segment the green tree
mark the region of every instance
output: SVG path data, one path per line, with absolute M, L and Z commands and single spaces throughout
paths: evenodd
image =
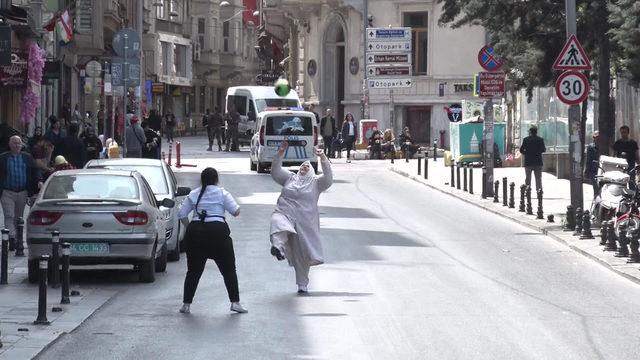
M 611 28 L 609 32 L 612 36 L 612 40 L 620 50 L 621 54 L 620 65 L 621 69 L 636 85 L 640 84 L 640 2 L 637 0 L 616 0 L 609 3 L 609 17 Z
M 505 63 L 505 70 L 516 89 L 526 89 L 527 95 L 531 98 L 533 88 L 541 86 L 552 86 L 558 74 L 552 70 L 552 65 L 566 40 L 565 2 L 561 0 L 548 1 L 478 0 L 437 0 L 444 8 L 438 23 L 443 26 L 447 25 L 455 28 L 466 25 L 480 25 L 485 28 L 490 41 Z M 599 96 L 598 118 L 600 131 L 605 142 L 601 148 L 608 149 L 613 136 L 613 121 L 610 104 L 610 57 L 611 51 L 607 34 L 609 30 L 607 0 L 577 0 L 578 37 L 598 70 L 590 77 L 598 80 Z M 581 133 L 584 137 L 584 121 Z

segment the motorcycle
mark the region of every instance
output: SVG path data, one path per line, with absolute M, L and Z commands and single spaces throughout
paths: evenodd
M 594 224 L 600 226 L 603 221 L 608 221 L 617 217 L 619 205 L 625 194 L 630 192 L 629 184 L 630 174 L 626 171 L 628 165 L 625 159 L 607 156 L 602 155 L 598 163 L 598 174 L 596 177 L 600 191 L 594 197 L 591 208 L 591 212 Z
M 640 200 L 640 191 L 629 190 L 625 192 L 622 199 L 619 204 L 614 225 L 616 236 L 619 236 L 621 226 L 624 224 L 628 232 L 632 232 L 640 228 L 640 212 L 639 208 Z

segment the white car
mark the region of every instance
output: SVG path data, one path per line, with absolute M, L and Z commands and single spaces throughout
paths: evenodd
M 43 254 L 52 255 L 52 231 L 59 231 L 61 242 L 71 243 L 71 264 L 80 265 L 115 264 L 130 264 L 137 268 L 141 282 L 155 282 L 155 272 L 162 272 L 166 270 L 167 262 L 167 245 L 165 237 L 166 219 L 160 207 L 171 208 L 175 206 L 174 201 L 167 198 L 159 201 L 154 195 L 149 185 L 142 175 L 135 171 L 124 171 L 100 169 L 61 170 L 50 176 L 43 186 L 29 214 L 26 230 L 29 249 L 28 272 L 28 280 L 33 283 L 38 280 L 38 259 Z
M 258 114 L 255 133 L 251 139 L 250 154 L 250 169 L 263 174 L 271 165 L 273 159 L 280 145 L 285 139 L 290 143 L 283 160 L 283 166 L 292 166 L 299 165 L 306 161 L 310 161 L 313 167 L 317 171 L 317 158 L 313 148 L 318 145 L 319 137 L 314 113 L 305 111 L 281 109 L 282 110 L 268 110 Z
M 139 172 L 148 182 L 154 194 L 159 201 L 165 198 L 169 198 L 175 202 L 177 206 L 170 208 L 160 207 L 167 222 L 166 233 L 166 239 L 168 251 L 168 261 L 177 261 L 180 259 L 181 243 L 185 230 L 182 226 L 177 216 L 178 210 L 185 196 L 189 194 L 191 189 L 187 187 L 178 187 L 176 177 L 172 170 L 165 162 L 155 159 L 126 158 L 122 159 L 109 159 L 91 160 L 85 166 L 85 168 L 96 168 L 125 170 L 129 171 L 134 170 Z

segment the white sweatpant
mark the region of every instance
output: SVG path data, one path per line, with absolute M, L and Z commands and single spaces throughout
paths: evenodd
M 307 286 L 309 282 L 309 274 L 310 266 L 300 262 L 302 261 L 295 261 L 298 259 L 289 259 L 294 268 L 296 277 L 296 284 L 300 286 Z M 289 254 L 286 253 L 286 243 L 289 241 L 292 234 L 286 231 L 281 231 L 271 235 L 271 242 L 273 246 L 279 249 L 284 256 L 288 258 Z

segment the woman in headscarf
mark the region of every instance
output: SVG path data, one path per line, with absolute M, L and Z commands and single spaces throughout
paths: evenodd
M 319 265 L 324 262 L 320 234 L 318 200 L 321 192 L 325 191 L 332 185 L 333 179 L 331 167 L 329 160 L 321 149 L 315 149 L 316 155 L 320 158 L 323 174 L 317 176 L 310 162 L 306 161 L 301 165 L 297 174 L 286 170 L 282 168 L 283 156 L 289 144 L 284 140 L 272 162 L 271 177 L 279 184 L 283 186 L 276 208 L 271 218 L 271 254 L 279 260 L 287 259 L 290 266 L 294 267 L 296 275 L 296 282 L 298 286 L 298 293 L 303 294 L 307 293 L 308 277 L 310 266 Z

